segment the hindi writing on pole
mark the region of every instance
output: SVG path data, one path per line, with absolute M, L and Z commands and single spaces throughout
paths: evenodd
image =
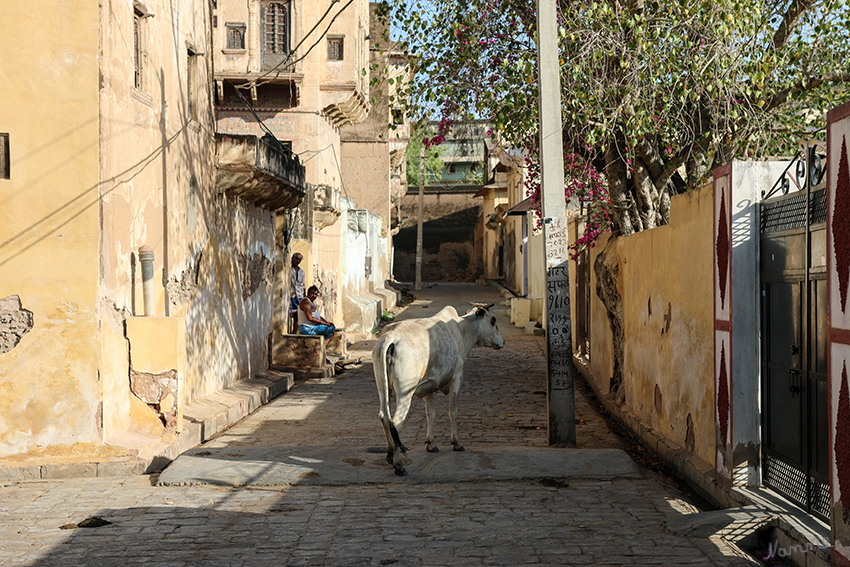
M 546 252 L 547 268 L 551 268 L 559 265 L 567 258 L 568 236 L 565 219 L 555 218 L 547 225 L 545 246 Z
M 558 266 L 552 267 L 547 270 L 547 284 L 548 340 L 549 374 L 553 390 L 568 390 L 572 388 L 573 369 L 572 364 L 572 344 L 571 321 L 569 312 L 570 304 L 568 264 L 564 263 Z

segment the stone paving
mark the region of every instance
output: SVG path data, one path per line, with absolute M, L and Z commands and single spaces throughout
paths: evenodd
M 114 477 L 9 483 L 0 486 L 0 565 L 17 566 L 327 566 L 392 566 L 657 565 L 746 565 L 757 564 L 718 536 L 684 537 L 665 532 L 665 522 L 698 511 L 669 479 L 645 469 L 639 477 L 604 480 L 547 478 L 543 479 L 429 483 L 383 483 L 343 486 L 288 485 L 238 488 L 208 485 L 156 486 L 157 476 Z M 193 453 L 214 449 L 294 447 L 329 448 L 357 446 L 382 451 L 385 443 L 377 417 L 377 400 L 369 355 L 373 341 L 364 341 L 351 347 L 352 355 L 368 357 L 362 366 L 350 369 L 335 378 L 307 381 L 257 411 Z M 476 349 L 470 354 L 459 404 L 461 440 L 470 450 L 489 446 L 540 447 L 547 446 L 544 341 L 511 327 L 506 306 L 496 307 L 506 347 L 499 351 Z M 403 316 L 428 316 L 448 301 L 459 308 L 468 301 L 499 301 L 493 288 L 453 284 L 424 289 Z M 628 440 L 614 433 L 589 400 L 576 391 L 578 448 L 624 448 Z M 415 402 L 403 436 L 413 460 L 424 453 L 424 406 Z M 438 395 L 437 442 L 448 450 L 449 426 L 446 399 Z M 75 527 L 92 516 L 111 522 L 99 527 Z

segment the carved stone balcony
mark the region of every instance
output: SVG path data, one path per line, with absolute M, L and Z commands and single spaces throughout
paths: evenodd
M 321 230 L 336 223 L 341 215 L 341 195 L 340 190 L 327 185 L 321 184 L 319 185 L 311 185 L 313 193 L 313 226 L 318 229 Z
M 226 134 L 216 134 L 216 164 L 217 170 L 216 191 L 243 198 L 254 206 L 274 211 L 293 208 L 299 205 L 305 194 L 305 167 L 301 165 L 297 156 L 279 146 L 278 142 L 269 136 L 262 138 L 252 135 Z
M 323 93 L 330 103 L 325 106 L 322 111 L 325 116 L 332 121 L 335 126 L 339 128 L 348 124 L 357 124 L 363 121 L 368 115 L 370 108 L 369 102 L 363 94 L 355 88 L 335 92 L 331 89 L 327 92 Z

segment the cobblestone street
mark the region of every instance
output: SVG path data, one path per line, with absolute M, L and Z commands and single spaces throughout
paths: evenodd
M 288 448 L 356 448 L 383 462 L 385 478 L 378 474 L 370 484 L 323 486 L 308 484 L 236 487 L 193 483 L 183 486 L 156 486 L 158 475 L 17 482 L 0 486 L 0 566 L 67 566 L 350 566 L 559 565 L 758 565 L 719 536 L 685 537 L 665 531 L 666 522 L 698 511 L 666 476 L 643 468 L 638 476 L 611 479 L 551 478 L 432 483 L 398 480 L 384 460 L 385 442 L 379 418 L 370 354 L 375 340 L 354 343 L 348 351 L 364 361 L 333 378 L 308 380 L 276 399 L 191 454 L 207 451 Z M 498 447 L 547 447 L 545 337 L 529 335 L 509 324 L 510 312 L 494 288 L 467 284 L 445 284 L 424 289 L 403 313 L 404 317 L 430 316 L 448 303 L 463 311 L 468 301 L 492 301 L 506 345 L 502 350 L 474 349 L 469 356 L 459 403 L 459 438 L 469 451 Z M 613 431 L 584 389 L 576 388 L 578 449 L 634 449 L 634 442 Z M 424 404 L 415 400 L 402 436 L 412 461 L 426 456 Z M 446 396 L 438 395 L 435 432 L 437 445 L 450 452 Z M 99 527 L 75 527 L 86 518 L 100 518 L 110 523 Z

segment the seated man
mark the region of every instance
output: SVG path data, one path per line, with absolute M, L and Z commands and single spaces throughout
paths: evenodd
M 336 329 L 333 324 L 321 317 L 313 302 L 319 297 L 319 289 L 315 286 L 309 286 L 306 297 L 300 302 L 298 313 L 298 320 L 300 333 L 310 335 L 323 335 L 326 340 L 326 344 L 329 343 Z

